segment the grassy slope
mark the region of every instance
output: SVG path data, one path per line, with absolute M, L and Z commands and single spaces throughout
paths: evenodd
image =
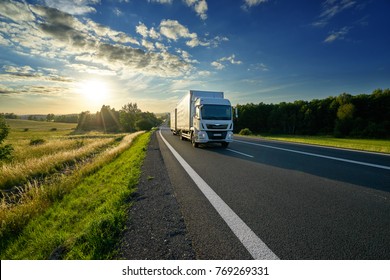
M 260 137 L 266 139 L 273 140 L 286 141 L 300 143 L 308 144 L 325 146 L 341 148 L 359 150 L 364 151 L 384 153 L 390 153 L 390 140 L 363 139 L 354 139 L 338 138 L 323 136 L 305 136 L 283 135 L 265 135 L 260 136 L 248 136 L 251 137 Z
M 1 253 L 1 259 L 45 259 L 49 258 L 78 259 L 105 259 L 110 257 L 118 236 L 123 228 L 126 217 L 126 201 L 133 191 L 139 179 L 141 165 L 144 158 L 147 144 L 151 135 L 147 133 L 138 137 L 129 149 L 124 152 L 114 161 L 106 165 L 94 174 L 85 178 L 78 186 L 61 200 L 48 209 L 44 214 L 32 220 L 24 229 L 18 238 Z
M 77 124 L 73 123 L 64 123 L 46 122 L 25 120 L 15 119 L 7 119 L 6 122 L 11 128 L 10 133 L 6 140 L 10 142 L 20 139 L 42 138 L 46 138 L 49 136 L 56 137 L 63 136 L 68 134 L 76 128 Z M 56 130 L 51 130 L 56 127 Z M 26 132 L 25 129 L 29 129 Z

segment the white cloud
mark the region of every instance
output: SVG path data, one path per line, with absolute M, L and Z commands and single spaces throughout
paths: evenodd
M 352 8 L 357 5 L 356 1 L 350 0 L 327 0 L 322 3 L 322 11 L 318 18 L 318 20 L 312 24 L 313 26 L 318 27 L 323 27 L 327 25 L 331 19 L 343 11 Z
M 345 39 L 345 37 L 348 33 L 350 31 L 351 27 L 344 27 L 337 31 L 332 31 L 328 37 L 323 41 L 326 43 L 331 43 L 335 41 L 336 40 L 341 40 Z
M 148 2 L 153 2 L 163 4 L 172 4 L 173 0 L 148 0 Z
M 4 0 L 6 1 L 1 1 L 0 10 L 0 18 L 3 17 L 10 19 L 15 22 L 26 21 L 30 21 L 36 19 L 30 11 L 28 5 L 23 3 L 10 1 Z
M 255 64 L 251 64 L 248 70 L 249 71 L 260 71 L 265 72 L 269 71 L 269 67 L 263 63 L 257 63 Z
M 201 19 L 203 20 L 207 19 L 207 14 L 208 6 L 206 0 L 183 0 L 183 1 L 187 6 L 192 8 Z M 146 0 L 150 3 L 169 4 L 169 5 L 173 3 L 173 0 Z
M 91 6 L 100 3 L 100 0 L 44 0 L 45 5 L 49 7 L 58 9 L 58 10 L 74 15 L 80 15 L 93 12 L 96 12 L 96 9 Z
M 153 27 L 150 29 L 148 29 L 146 25 L 144 23 L 140 22 L 139 23 L 136 27 L 136 32 L 141 35 L 141 36 L 145 38 L 149 37 L 153 39 L 157 40 L 161 38 L 161 35 Z
M 194 59 L 191 59 L 192 56 L 186 51 L 185 51 L 181 49 L 177 49 L 176 53 L 177 52 L 181 56 L 183 60 L 187 62 L 192 64 L 196 64 L 200 62 Z
M 221 61 L 227 61 L 231 63 L 232 64 L 242 64 L 242 61 L 236 60 L 235 61 L 235 56 L 233 53 L 232 55 L 228 57 L 224 57 L 218 60 Z
M 263 3 L 265 3 L 269 0 L 244 0 L 244 4 L 242 5 L 242 9 L 247 10 L 252 7 L 257 6 Z
M 160 39 L 161 36 L 160 35 L 154 28 L 153 26 L 149 31 L 149 37 L 153 39 Z
M 144 39 L 143 38 L 141 43 L 143 47 L 144 46 L 148 51 L 152 51 L 155 50 L 155 47 L 153 43 Z
M 144 24 L 140 22 L 136 27 L 136 32 L 141 35 L 141 36 L 145 38 L 148 37 L 149 32 L 148 29 L 145 24 Z
M 198 34 L 194 33 L 190 33 L 189 29 L 186 27 L 182 25 L 176 20 L 162 20 L 160 24 L 160 33 L 169 39 L 176 41 L 180 38 L 196 38 Z
M 5 73 L 6 74 L 0 74 L 0 81 L 10 84 L 15 83 L 21 83 L 26 85 L 27 87 L 29 83 L 37 83 L 35 82 L 44 83 L 67 83 L 73 81 L 69 78 L 58 75 L 57 70 L 49 68 L 43 68 L 39 67 L 35 69 L 28 65 L 22 66 L 6 65 L 2 67 Z
M 120 16 L 124 14 L 123 13 L 119 8 L 114 8 L 113 11 L 116 16 Z
M 242 61 L 238 60 L 235 59 L 235 55 L 233 53 L 231 56 L 227 57 L 223 57 L 219 59 L 218 60 L 211 63 L 212 66 L 218 70 L 221 70 L 225 68 L 227 66 L 222 62 L 227 62 L 233 65 L 238 65 L 242 64 Z
M 139 42 L 134 38 L 122 32 L 116 31 L 106 26 L 97 23 L 91 20 L 88 20 L 85 26 L 86 27 L 88 27 L 88 32 L 89 30 L 90 34 L 95 34 L 101 40 L 111 40 L 115 42 L 124 43 L 122 44 L 129 43 L 139 45 Z M 82 29 L 85 27 L 80 27 Z
M 157 48 L 163 51 L 167 51 L 168 47 L 163 44 L 164 43 L 156 42 L 155 44 L 156 48 Z
M 211 76 L 212 73 L 209 71 L 199 71 L 197 72 L 198 76 L 202 77 L 206 77 Z
M 213 61 L 211 64 L 212 66 L 218 70 L 221 70 L 225 68 L 225 67 L 226 66 L 221 63 L 217 61 Z
M 185 4 L 189 7 L 192 7 L 200 18 L 203 20 L 206 20 L 207 18 L 207 14 L 208 6 L 206 0 L 184 0 Z
M 199 46 L 208 47 L 217 47 L 222 42 L 230 40 L 226 37 L 217 36 L 212 39 L 200 39 L 198 35 L 194 32 L 190 32 L 189 29 L 181 24 L 176 20 L 162 20 L 159 26 L 160 34 L 171 40 L 177 41 L 177 40 L 182 38 L 187 39 L 186 45 L 192 48 Z M 148 33 L 151 38 L 153 27 Z

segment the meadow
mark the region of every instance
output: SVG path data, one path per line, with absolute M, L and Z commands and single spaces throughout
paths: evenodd
M 150 134 L 141 132 L 130 134 L 104 134 L 96 132 L 81 134 L 75 132 L 75 124 L 50 123 L 21 120 L 8 120 L 11 130 L 5 143 L 14 145 L 13 160 L 0 163 L 0 189 L 1 193 L 0 212 L 0 259 L 108 259 L 113 253 L 114 244 L 123 228 L 126 210 L 129 205 L 128 197 L 135 190 Z

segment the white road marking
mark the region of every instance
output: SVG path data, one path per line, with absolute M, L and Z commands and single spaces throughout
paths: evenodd
M 252 158 L 254 158 L 254 156 L 240 152 L 232 149 L 225 149 L 227 150 L 238 154 Z
M 286 151 L 301 154 L 306 155 L 323 158 L 339 161 L 345 162 L 362 165 L 372 167 L 390 170 L 390 167 L 388 166 L 374 164 L 352 160 L 334 157 L 317 154 L 306 152 L 295 150 L 283 148 L 267 145 L 256 143 L 249 142 L 238 140 L 233 140 L 236 142 L 247 144 L 264 147 L 274 149 Z
M 275 260 L 279 259 L 269 248 L 244 222 L 212 189 L 180 155 L 176 151 L 167 141 L 162 135 L 161 131 L 159 131 L 161 137 L 165 144 L 188 174 L 219 214 L 254 259 L 259 260 Z

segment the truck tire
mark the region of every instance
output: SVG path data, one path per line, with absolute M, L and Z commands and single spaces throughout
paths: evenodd
M 199 144 L 200 143 L 195 142 L 195 137 L 193 133 L 191 133 L 191 142 L 193 147 L 198 148 Z

